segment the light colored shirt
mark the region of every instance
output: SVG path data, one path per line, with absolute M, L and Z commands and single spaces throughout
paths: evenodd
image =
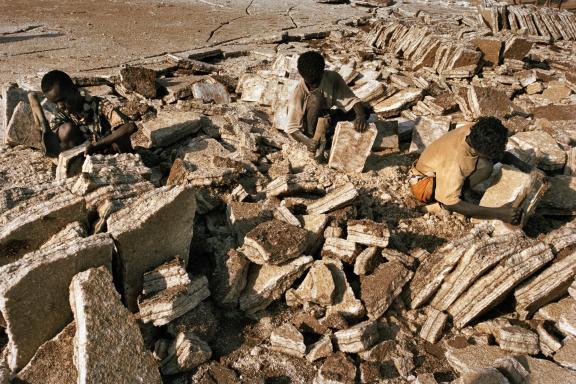
M 435 200 L 446 205 L 453 205 L 459 203 L 461 200 L 462 189 L 466 179 L 476 170 L 478 159 L 477 153 L 466 143 L 466 138 L 470 132 L 471 126 L 461 127 L 447 133 L 434 142 L 425 149 L 412 171 L 415 175 L 430 176 L 435 176 Z
M 356 103 L 362 101 L 357 98 L 341 76 L 337 72 L 326 70 L 318 88 L 310 92 L 302 78 L 290 97 L 288 104 L 288 118 L 286 132 L 290 134 L 304 129 L 307 104 L 307 101 L 311 93 L 315 93 L 320 92 L 326 100 L 326 107 L 331 108 L 335 107 L 347 112 L 351 110 Z

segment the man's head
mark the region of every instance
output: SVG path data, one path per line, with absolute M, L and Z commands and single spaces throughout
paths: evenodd
M 324 59 L 320 53 L 315 51 L 309 51 L 302 54 L 298 59 L 297 65 L 298 71 L 310 89 L 312 90 L 318 87 L 322 79 L 324 73 L 325 63 Z
M 481 117 L 473 126 L 467 138 L 469 144 L 480 156 L 494 160 L 499 160 L 504 153 L 508 136 L 508 132 L 506 128 L 499 119 L 492 117 Z
M 44 75 L 41 82 L 41 87 L 42 91 L 50 102 L 57 104 L 59 108 L 72 112 L 81 112 L 83 100 L 78 89 L 70 77 L 64 72 L 57 70 L 53 70 Z

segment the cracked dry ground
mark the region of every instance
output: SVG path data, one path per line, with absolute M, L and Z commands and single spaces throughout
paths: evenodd
M 130 36 L 113 35 L 112 45 L 87 36 L 89 13 L 131 12 L 126 4 L 110 3 L 110 8 L 84 3 L 86 14 L 69 1 L 50 11 L 39 27 L 27 20 L 23 8 L 13 5 L 13 26 L 0 37 L 9 50 L 3 69 L 27 56 L 35 58 L 1 76 L 19 85 L 4 85 L 0 103 L 0 310 L 0 384 L 11 378 L 14 383 L 183 383 L 575 383 L 576 292 L 575 159 L 576 88 L 573 67 L 576 33 L 573 15 L 484 2 L 478 8 L 465 2 L 440 3 L 434 7 L 418 2 L 370 8 L 288 1 L 277 6 L 263 1 L 221 2 L 214 0 L 185 5 L 191 19 L 199 8 L 207 11 L 202 31 L 182 22 L 182 8 L 172 3 L 133 2 L 130 7 L 146 11 L 126 33 L 137 34 L 139 21 L 153 22 L 160 13 L 173 40 L 154 39 L 122 51 Z M 510 131 L 509 149 L 545 172 L 550 187 L 542 197 L 542 179 L 499 166 L 485 187 L 484 202 L 506 203 L 525 196 L 522 207 L 532 215 L 522 231 L 477 221 L 414 201 L 407 186 L 408 172 L 423 146 L 447 131 L 472 121 L 486 111 L 501 115 Z M 106 98 L 138 123 L 134 154 L 82 157 L 82 148 L 63 153 L 56 163 L 41 156 L 26 107 L 26 91 L 37 89 L 47 53 L 28 54 L 39 40 L 51 41 L 52 62 L 68 70 L 87 93 Z M 333 146 L 344 160 L 364 161 L 360 150 L 348 150 L 368 143 L 363 172 L 345 172 L 346 161 L 331 158 L 330 165 L 315 163 L 304 148 L 291 141 L 281 130 L 287 95 L 298 79 L 294 64 L 299 54 L 312 48 L 322 51 L 327 61 L 378 114 L 377 136 L 357 138 L 343 128 Z M 60 48 L 69 31 L 52 23 L 56 14 L 69 16 L 79 38 Z M 309 27 L 306 12 L 323 9 L 323 21 Z M 526 23 L 526 30 L 509 30 L 503 16 L 512 22 Z M 260 24 L 265 13 L 277 24 Z M 206 43 L 229 40 L 226 44 L 206 48 Z M 116 19 L 99 17 L 105 28 Z M 64 61 L 68 48 L 79 53 Z M 184 40 L 175 30 L 190 32 Z

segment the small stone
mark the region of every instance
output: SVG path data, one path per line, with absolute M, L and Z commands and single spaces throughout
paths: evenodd
M 407 108 L 415 103 L 422 98 L 423 93 L 421 89 L 417 88 L 406 88 L 396 93 L 390 97 L 374 105 L 374 111 L 383 117 L 391 117 L 399 115 L 402 110 Z
M 561 314 L 558 320 L 558 325 L 559 330 L 568 335 L 572 336 L 576 336 L 576 304 L 573 303 L 567 307 Z
M 510 384 L 520 384 L 525 383 L 528 379 L 530 374 L 524 367 L 515 357 L 510 357 L 506 358 L 499 359 L 495 361 L 495 368 L 497 369 L 509 380 Z
M 138 301 L 138 306 L 141 318 L 144 323 L 151 323 L 157 326 L 162 326 L 183 315 L 197 306 L 202 301 L 211 295 L 208 286 L 208 279 L 204 276 L 192 278 L 189 283 L 165 289 L 161 291 L 148 296 L 140 297 Z
M 396 352 L 396 348 L 397 344 L 395 340 L 388 340 L 380 342 L 367 351 L 362 352 L 358 353 L 362 360 L 370 362 L 381 362 L 386 361 L 391 359 Z
M 562 343 L 549 331 L 545 321 L 539 323 L 537 327 L 537 331 L 539 338 L 539 345 L 540 349 L 545 356 L 551 356 L 562 347 Z
M 260 224 L 245 235 L 242 253 L 253 262 L 257 264 L 280 264 L 299 256 L 305 251 L 309 243 L 308 232 L 306 230 L 279 220 L 272 220 Z
M 185 333 L 179 333 L 168 349 L 168 356 L 161 361 L 161 370 L 163 375 L 172 375 L 193 370 L 200 365 L 210 360 L 212 355 L 212 351 L 206 342 L 197 337 L 194 333 L 189 332 Z
M 198 132 L 203 127 L 203 121 L 200 115 L 195 112 L 186 112 L 176 111 L 170 112 L 160 111 L 156 117 L 143 123 L 143 132 L 149 140 L 149 147 L 162 147 L 170 145 L 193 134 Z
M 340 351 L 351 353 L 359 353 L 368 350 L 377 341 L 378 335 L 378 329 L 377 324 L 374 320 L 369 320 L 358 324 L 348 329 L 335 332 L 333 337 L 336 345 Z
M 238 300 L 242 291 L 246 285 L 248 272 L 250 263 L 244 255 L 236 250 L 232 249 L 227 252 L 215 256 L 215 262 L 216 266 L 214 270 L 214 277 L 210 279 L 211 285 L 210 289 L 213 297 L 220 305 L 234 307 L 238 304 Z
M 304 280 L 297 289 L 292 291 L 296 298 L 301 304 L 308 303 L 314 303 L 327 306 L 333 304 L 336 288 L 332 273 L 328 266 L 321 261 L 316 261 L 312 266 Z
M 487 384 L 510 384 L 506 377 L 495 368 L 485 368 L 477 371 L 465 373 L 459 379 L 455 381 L 455 384 L 474 384 L 478 383 Z
M 357 369 L 353 361 L 342 352 L 337 352 L 327 357 L 327 358 L 322 366 L 319 370 L 314 380 L 314 384 L 355 384 L 356 373 Z
M 354 266 L 354 273 L 360 276 L 369 274 L 383 261 L 381 256 L 379 255 L 377 247 L 368 247 L 357 256 Z
M 563 168 L 566 162 L 566 154 L 558 145 L 555 139 L 548 133 L 541 131 L 532 131 L 528 132 L 520 132 L 509 138 L 511 145 L 516 145 L 520 155 L 522 158 L 522 152 L 532 153 L 536 159 L 538 167 L 546 171 L 559 170 Z
M 430 307 L 428 311 L 428 316 L 426 321 L 422 327 L 420 333 L 420 337 L 429 342 L 433 344 L 437 343 L 443 335 L 444 328 L 446 324 L 448 317 L 446 314 L 431 307 Z
M 312 345 L 310 347 L 306 357 L 307 361 L 313 362 L 319 359 L 324 358 L 330 356 L 333 352 L 333 348 L 332 341 L 330 335 L 325 335 L 318 341 Z
M 5 129 L 5 143 L 9 145 L 22 145 L 37 149 L 42 149 L 42 137 L 40 128 L 37 129 L 30 104 L 22 101 L 21 100 L 14 109 L 11 119 Z
M 564 82 L 557 81 L 553 81 L 548 84 L 546 90 L 542 93 L 542 97 L 553 103 L 557 103 L 566 98 L 569 97 L 572 91 Z
M 472 43 L 482 51 L 484 60 L 490 65 L 495 66 L 500 65 L 502 46 L 503 44 L 501 40 L 495 37 L 480 37 L 473 40 L 472 39 Z
M 157 93 L 156 86 L 156 71 L 142 67 L 136 67 L 128 66 L 121 69 L 120 74 L 122 84 L 126 90 L 137 93 L 146 98 L 155 98 Z
M 576 339 L 569 338 L 565 341 L 563 346 L 555 353 L 553 357 L 556 362 L 562 366 L 571 370 L 576 370 Z
M 526 87 L 526 92 L 528 95 L 532 95 L 540 93 L 544 90 L 544 87 L 542 83 L 538 82 L 530 84 Z
M 308 205 L 307 210 L 308 214 L 319 214 L 326 213 L 351 204 L 354 199 L 359 196 L 358 192 L 352 183 L 348 183 L 338 188 L 333 190 L 323 197 Z
M 417 376 L 415 384 L 438 384 L 438 383 L 434 377 L 434 375 L 430 373 L 422 373 L 424 374 L 420 374 Z
M 56 171 L 56 180 L 64 180 L 70 177 L 76 176 L 81 173 L 84 157 L 85 150 L 88 143 L 81 145 L 62 152 L 59 154 L 58 163 Z
M 356 258 L 359 253 L 360 249 L 358 245 L 355 242 L 347 240 L 334 237 L 330 237 L 326 239 L 321 254 L 323 258 L 332 258 L 341 260 L 348 264 L 352 264 L 355 262 Z
M 264 309 L 273 301 L 279 299 L 284 293 L 308 268 L 313 263 L 313 258 L 309 256 L 301 256 L 280 265 L 252 265 L 248 275 L 248 281 L 246 287 L 240 296 L 239 305 L 242 310 L 250 314 L 252 314 Z
M 525 56 L 529 53 L 533 45 L 533 43 L 522 37 L 514 36 L 506 42 L 503 54 L 505 59 L 523 60 Z
M 385 248 L 388 244 L 390 232 L 386 223 L 379 223 L 369 220 L 350 220 L 347 225 L 347 240 L 371 247 L 376 247 Z
M 286 323 L 273 331 L 270 337 L 270 341 L 271 345 L 270 349 L 297 357 L 304 357 L 306 350 L 306 346 L 304 343 L 304 337 L 294 326 L 288 323 Z
M 281 205 L 281 206 L 277 207 L 277 208 L 274 213 L 274 217 L 279 220 L 283 221 L 293 226 L 300 227 L 302 227 L 302 225 L 296 216 L 286 207 Z
M 516 326 L 509 326 L 501 329 L 499 333 L 499 344 L 502 349 L 513 352 L 525 354 L 535 355 L 540 352 L 538 334 L 524 328 Z
M 425 148 L 438 139 L 450 130 L 451 123 L 451 119 L 446 117 L 432 117 L 422 116 L 415 126 L 412 133 L 412 142 L 410 148 L 410 153 L 419 153 L 423 152 Z
M 412 278 L 413 273 L 405 268 L 400 262 L 392 261 L 380 265 L 372 274 L 361 277 L 361 297 L 366 306 L 367 312 L 370 319 L 376 320 L 382 316 L 402 291 L 404 285 Z

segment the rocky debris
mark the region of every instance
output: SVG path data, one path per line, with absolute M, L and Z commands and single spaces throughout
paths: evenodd
M 288 261 L 303 254 L 309 244 L 308 233 L 306 230 L 279 220 L 272 220 L 260 224 L 245 235 L 242 253 L 251 261 L 257 264 L 280 264 Z
M 402 110 L 414 104 L 422 98 L 423 91 L 418 88 L 407 88 L 396 93 L 384 100 L 374 105 L 374 111 L 384 118 L 398 116 Z
M 511 206 L 521 208 L 522 214 L 521 222 L 518 226 L 522 227 L 534 212 L 538 203 L 544 194 L 547 186 L 544 180 L 544 176 L 538 172 L 533 172 L 529 174 L 524 173 L 511 166 L 503 165 L 497 173 L 494 184 L 489 187 L 484 194 L 480 202 L 480 206 L 493 207 L 499 207 L 509 203 Z
M 349 172 L 362 173 L 367 159 L 371 152 L 378 132 L 375 125 L 371 124 L 366 132 L 357 132 L 354 128 L 354 123 L 350 122 L 339 122 L 336 126 L 328 165 L 332 168 L 345 172 Z
M 360 276 L 369 274 L 383 261 L 381 257 L 378 253 L 378 247 L 369 247 L 364 250 L 358 255 L 354 264 L 354 273 Z
M 410 152 L 415 153 L 421 153 L 425 148 L 450 130 L 451 124 L 451 119 L 444 117 L 434 117 L 422 116 L 416 124 L 412 132 L 412 140 L 410 148 Z
M 299 227 L 303 227 L 299 220 L 287 207 L 283 206 L 279 206 L 274 212 L 274 217 L 279 220 L 283 221 L 293 226 Z
M 38 196 L 38 200 L 32 199 L 11 209 L 6 211 L 0 215 L 0 249 L 4 255 L 0 259 L 0 266 L 15 261 L 26 253 L 37 249 L 52 236 L 64 228 L 67 224 L 77 221 L 86 222 L 86 211 L 84 199 L 76 196 L 64 187 L 58 186 L 50 186 Z
M 353 242 L 371 247 L 376 247 L 385 248 L 388 244 L 390 233 L 388 227 L 385 223 L 379 223 L 369 220 L 352 220 L 347 222 L 347 240 Z
M 89 269 L 74 276 L 70 285 L 70 302 L 76 322 L 76 334 L 74 338 L 74 363 L 78 372 L 78 383 L 115 382 L 135 382 L 158 383 L 162 382 L 158 369 L 151 354 L 146 350 L 142 336 L 134 319 L 127 309 L 121 304 L 119 295 L 114 288 L 111 275 L 104 267 Z M 101 324 L 108 324 L 104 328 Z
M 439 341 L 443 334 L 444 329 L 446 325 L 448 319 L 448 315 L 444 313 L 433 308 L 429 308 L 426 321 L 422 327 L 420 333 L 420 337 L 425 340 L 433 344 Z
M 160 368 L 163 375 L 172 375 L 193 370 L 204 362 L 209 361 L 212 355 L 212 351 L 207 343 L 192 333 L 179 333 L 175 338 L 167 350 L 167 355 L 160 363 Z
M 360 251 L 359 245 L 352 241 L 335 237 L 328 237 L 325 242 L 321 252 L 322 257 L 329 258 L 339 259 L 348 264 L 354 264 L 355 261 Z
M 499 359 L 495 361 L 495 367 L 508 379 L 511 384 L 516 384 L 524 382 L 528 380 L 529 376 L 529 372 L 524 367 L 516 358 L 512 357 L 505 358 Z
M 576 274 L 576 250 L 560 259 L 554 261 L 553 264 L 528 281 L 521 285 L 514 293 L 516 301 L 516 310 L 522 317 L 526 317 L 532 314 L 542 306 L 558 299 L 567 294 L 568 288 L 573 281 Z
M 382 316 L 401 292 L 404 286 L 412 278 L 413 274 L 410 270 L 406 269 L 400 262 L 394 261 L 381 264 L 371 275 L 362 276 L 361 281 L 361 298 L 365 305 L 370 319 L 376 320 Z
M 143 123 L 143 131 L 149 141 L 149 147 L 161 147 L 170 145 L 199 131 L 203 125 L 203 121 L 198 113 L 194 112 L 163 112 L 158 114 L 156 118 Z
M 533 131 L 529 132 L 520 132 L 510 137 L 509 141 L 512 146 L 514 151 L 518 153 L 519 157 L 523 159 L 528 159 L 529 163 L 531 158 L 535 159 L 536 165 L 541 169 L 547 171 L 551 171 L 563 169 L 566 162 L 566 154 L 558 145 L 555 139 L 549 134 L 543 131 Z
M 87 156 L 82 166 L 82 172 L 72 187 L 72 191 L 78 195 L 83 196 L 100 188 L 111 185 L 134 184 L 146 181 L 151 178 L 151 169 L 145 166 L 141 158 L 138 154 L 131 154 L 127 153 L 108 156 L 102 155 L 95 155 Z
M 553 335 L 549 329 L 551 327 L 547 326 L 545 321 L 539 323 L 537 327 L 537 331 L 539 338 L 539 346 L 542 353 L 546 356 L 551 356 L 562 347 L 562 343 Z
M 180 260 L 178 277 L 170 281 L 170 277 L 165 276 L 155 279 L 150 275 L 166 269 L 161 266 L 151 273 L 144 274 L 143 290 L 143 294 L 138 301 L 138 305 L 140 317 L 144 323 L 152 323 L 156 326 L 162 326 L 183 315 L 194 308 L 202 301 L 211 295 L 208 286 L 208 281 L 205 276 L 201 276 L 190 279 L 186 273 Z M 149 281 L 152 279 L 157 280 L 161 280 L 160 284 Z M 153 289 L 164 284 L 167 288 Z M 154 285 L 151 290 L 150 282 Z
M 554 355 L 554 359 L 557 363 L 566 368 L 572 370 L 576 367 L 576 363 L 575 359 L 576 353 L 576 340 L 572 339 L 567 339 L 564 344 Z
M 304 337 L 292 324 L 286 323 L 273 331 L 270 337 L 270 349 L 298 357 L 303 357 L 306 352 L 306 346 L 304 343 Z
M 520 253 L 503 260 L 487 274 L 476 281 L 447 311 L 453 316 L 455 326 L 461 328 L 467 324 L 472 320 L 499 302 L 517 285 L 553 259 L 553 255 L 550 249 L 542 243 L 538 243 L 533 246 L 522 251 Z
M 66 243 L 62 243 L 27 254 L 15 262 L 0 267 L 3 278 L 0 284 L 0 310 L 6 325 L 6 332 L 8 336 L 7 359 L 9 367 L 13 370 L 19 370 L 27 364 L 42 344 L 55 336 L 70 322 L 72 315 L 68 300 L 68 286 L 74 275 L 89 268 L 103 266 L 111 269 L 113 243 L 108 235 L 103 234 L 81 239 L 75 239 Z M 29 316 L 30 308 L 33 308 L 37 316 Z
M 75 322 L 70 322 L 61 332 L 41 346 L 30 361 L 17 375 L 17 380 L 32 384 L 75 384 L 77 381 L 78 374 L 73 361 L 74 357 L 74 338 L 76 330 Z
M 336 290 L 336 287 L 332 273 L 328 266 L 321 260 L 317 260 L 310 268 L 305 278 L 296 290 L 291 289 L 287 293 L 287 302 L 289 303 L 288 296 L 292 295 L 294 300 L 301 304 L 308 303 L 313 303 L 321 305 L 328 306 L 333 304 Z
M 528 241 L 519 236 L 503 235 L 480 241 L 474 244 L 466 251 L 455 269 L 444 281 L 441 287 L 431 303 L 435 308 L 445 311 L 484 273 L 501 261 L 516 254 L 529 245 Z
M 248 313 L 254 313 L 264 309 L 275 300 L 279 299 L 284 293 L 312 264 L 313 258 L 309 256 L 302 256 L 279 265 L 271 265 L 267 264 L 261 265 L 251 265 L 246 286 L 240 297 L 239 302 L 240 309 Z
M 324 188 L 320 186 L 317 180 L 304 174 L 298 174 L 296 175 L 287 175 L 281 176 L 270 182 L 266 187 L 266 192 L 267 196 L 274 197 L 288 196 L 300 193 L 308 192 L 313 194 L 324 193 Z
M 214 342 L 216 336 L 221 325 L 221 317 L 217 307 L 209 298 L 200 303 L 194 308 L 183 315 L 172 321 L 166 326 L 166 330 L 172 337 L 176 338 L 179 333 L 192 333 L 208 343 Z
M 10 121 L 11 121 L 15 109 L 20 102 L 24 103 L 28 102 L 27 96 L 28 92 L 23 89 L 18 87 L 18 84 L 14 83 L 10 83 L 3 85 L 0 91 L 0 111 L 3 113 L 0 117 L 0 142 L 4 143 L 6 139 L 6 131 Z
M 157 93 L 156 78 L 156 71 L 144 67 L 126 66 L 120 70 L 121 85 L 126 91 L 134 92 L 145 98 L 155 98 Z
M 22 145 L 40 150 L 42 149 L 41 130 L 36 126 L 32 110 L 29 103 L 22 101 L 16 105 L 13 111 L 12 116 L 5 129 L 5 133 L 4 142 L 8 145 Z
M 81 145 L 62 152 L 59 155 L 57 167 L 56 172 L 56 180 L 64 180 L 70 177 L 76 176 L 81 172 L 84 159 L 84 154 L 88 143 Z
M 486 368 L 494 367 L 500 359 L 511 357 L 511 353 L 494 346 L 474 345 L 462 349 L 448 350 L 446 356 L 448 362 L 458 373 L 463 374 Z M 517 359 L 520 363 L 530 374 L 529 378 L 530 382 L 549 384 L 561 382 L 570 382 L 576 379 L 576 375 L 573 371 L 563 368 L 558 365 L 547 360 L 534 358 L 527 356 L 518 356 Z
M 552 303 L 544 306 L 540 308 L 535 316 L 545 320 L 549 320 L 557 323 L 562 315 L 571 308 L 572 304 L 575 303 L 574 299 L 571 297 L 566 297 L 556 302 Z
M 568 306 L 563 308 L 557 321 L 557 325 L 559 330 L 565 334 L 571 336 L 576 336 L 576 305 L 573 301 Z
M 452 271 L 461 258 L 474 242 L 480 239 L 489 231 L 488 227 L 477 226 L 471 233 L 440 248 L 422 261 L 420 266 L 416 271 L 413 278 L 410 283 L 410 307 L 414 309 L 420 307 L 433 297 L 442 284 L 444 280 Z
M 200 136 L 191 140 L 182 151 L 183 152 L 182 159 L 176 159 L 170 171 L 167 182 L 168 185 L 187 184 L 198 186 L 217 186 L 228 185 L 236 181 L 239 175 L 245 171 L 243 164 L 232 159 L 231 153 L 222 146 L 218 141 L 204 136 Z
M 327 357 L 314 380 L 314 384 L 351 384 L 355 382 L 357 368 L 351 359 L 342 352 L 337 352 Z
M 62 243 L 67 243 L 84 238 L 88 236 L 88 232 L 86 228 L 83 223 L 78 222 L 74 222 L 69 224 L 63 229 L 50 238 L 49 240 L 42 245 L 40 249 L 45 249 L 53 247 L 58 245 Z
M 325 264 L 331 271 L 334 282 L 336 288 L 336 292 L 333 296 L 333 304 L 327 308 L 325 317 L 321 321 L 321 323 L 330 324 L 335 318 L 354 319 L 358 319 L 365 315 L 365 309 L 361 301 L 357 299 L 353 290 L 349 283 L 345 273 L 344 272 L 342 262 L 339 260 L 325 258 L 320 261 Z
M 142 277 L 145 272 L 157 267 L 177 255 L 187 264 L 193 231 L 193 224 L 195 212 L 195 195 L 193 190 L 184 186 L 164 187 L 153 190 L 142 195 L 125 208 L 112 214 L 107 222 L 108 230 L 115 241 L 119 255 L 121 280 L 122 284 L 121 291 L 128 308 L 133 311 L 137 310 L 136 300 L 142 289 Z M 171 227 L 170 231 L 164 230 Z
M 329 335 L 325 335 L 318 341 L 310 346 L 307 353 L 306 358 L 308 361 L 313 362 L 322 358 L 328 357 L 332 354 L 333 350 L 333 346 L 331 338 Z
M 223 253 L 216 255 L 214 275 L 210 282 L 210 289 L 212 296 L 220 305 L 229 306 L 236 306 L 241 293 L 246 285 L 248 272 L 250 263 L 242 253 L 231 248 L 227 253 Z
M 163 264 L 151 271 L 147 272 L 143 275 L 143 283 L 142 294 L 144 296 L 157 293 L 163 290 L 184 285 L 189 284 L 191 280 L 184 268 L 184 264 L 181 258 L 177 257 L 173 259 L 173 260 Z
M 335 344 L 340 351 L 351 353 L 357 353 L 365 351 L 374 345 L 378 338 L 378 329 L 376 321 L 372 320 L 369 320 L 358 324 L 345 330 L 341 330 L 334 333 L 333 338 Z
M 234 202 L 229 202 L 226 210 L 228 222 L 232 229 L 234 231 L 239 242 L 243 241 L 246 235 L 254 228 L 260 224 L 269 220 L 270 215 L 264 208 L 262 203 Z
M 331 191 L 323 197 L 315 201 L 307 206 L 307 210 L 308 214 L 318 214 L 327 213 L 346 206 L 352 203 L 352 201 L 358 197 L 358 192 L 352 183 L 348 183 Z
M 508 327 L 503 327 L 499 333 L 499 344 L 502 349 L 517 353 L 535 355 L 540 352 L 538 334 L 527 329 L 517 326 L 510 326 Z
M 509 382 L 505 376 L 496 368 L 487 368 L 479 370 L 473 372 L 469 372 L 463 375 L 457 380 L 453 383 L 458 384 L 472 384 L 476 383 L 495 384 L 509 384 Z
M 549 178 L 549 187 L 544 194 L 538 206 L 538 213 L 541 213 L 549 215 L 557 215 L 561 216 L 566 215 L 573 215 L 576 211 L 576 204 L 574 199 L 576 198 L 576 176 L 569 176 L 559 175 L 554 177 Z

